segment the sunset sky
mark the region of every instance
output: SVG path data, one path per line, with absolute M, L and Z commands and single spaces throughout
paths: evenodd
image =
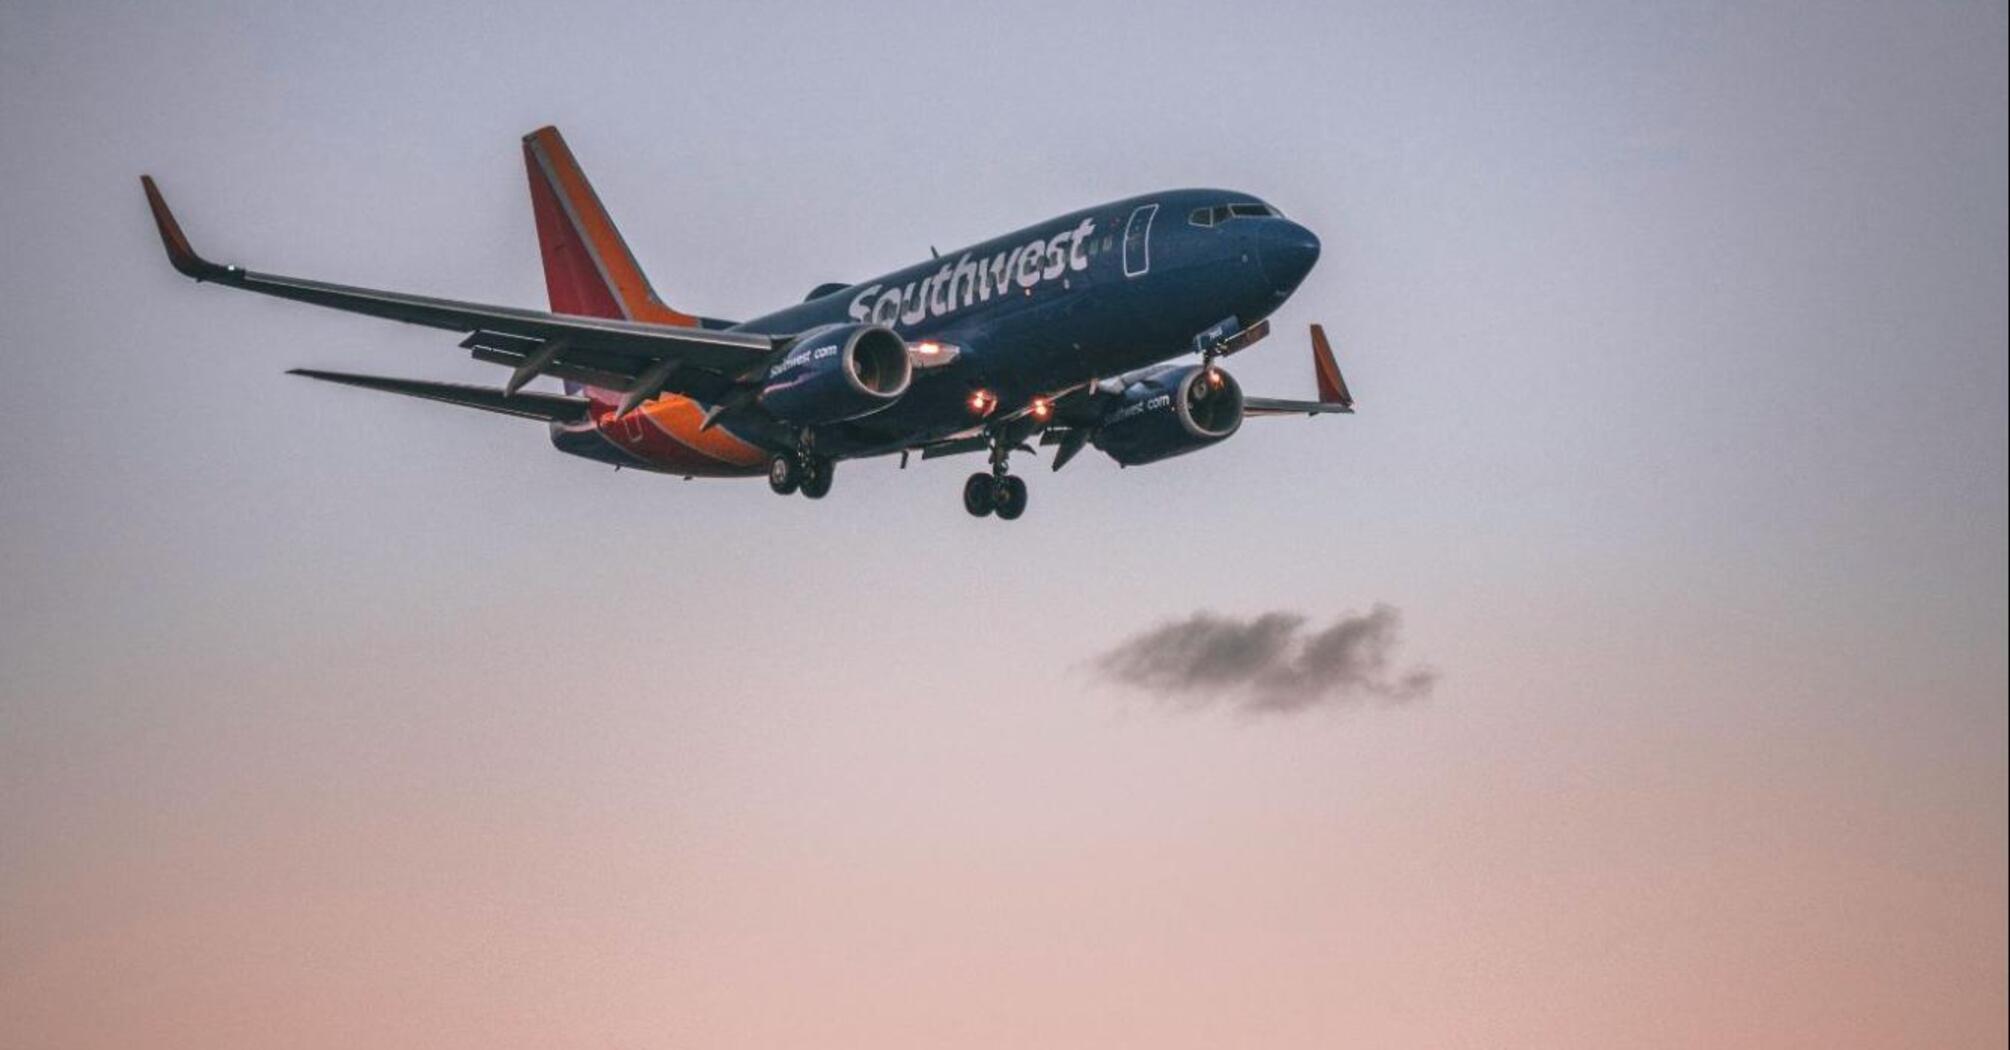
M 0 1047 L 1386 1048 L 1987 1047 L 2006 1043 L 2006 13 L 2000 4 L 851 4 L 496 4 L 0 4 L 0 921 Z M 971 461 L 845 463 L 824 502 L 776 499 L 759 480 L 680 481 L 559 456 L 536 424 L 286 377 L 299 366 L 501 384 L 448 335 L 195 285 L 168 269 L 136 181 L 153 173 L 205 255 L 269 271 L 488 302 L 545 306 L 518 137 L 557 123 L 660 291 L 683 310 L 742 318 L 1078 207 L 1161 188 L 1225 185 L 1257 194 L 1320 233 L 1325 254 L 1265 342 L 1229 362 L 1251 394 L 1313 396 L 1304 325 L 1324 322 L 1361 407 L 1358 416 L 1252 421 L 1220 448 L 1133 470 L 1088 453 L 1059 474 L 1026 460 L 1032 509 L 1013 526 L 966 516 L 958 492 Z M 1387 606 L 1395 673 L 1431 674 L 1427 691 L 1341 692 L 1287 708 L 1128 687 L 1109 654 L 1188 617 L 1299 617 L 1305 633 Z

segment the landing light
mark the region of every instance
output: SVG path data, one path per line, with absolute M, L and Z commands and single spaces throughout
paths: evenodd
M 997 404 L 996 396 L 987 390 L 980 389 L 972 392 L 966 400 L 967 407 L 973 414 L 981 417 L 989 415 L 995 408 Z
M 1045 422 L 1052 417 L 1052 403 L 1047 397 L 1037 397 L 1032 400 L 1030 408 L 1030 414 L 1036 421 Z
M 929 340 L 909 344 L 909 360 L 915 369 L 930 369 L 944 366 L 957 359 L 960 353 L 960 348 L 955 345 Z

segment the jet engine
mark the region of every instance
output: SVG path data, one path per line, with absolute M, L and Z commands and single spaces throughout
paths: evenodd
M 1244 403 L 1240 385 L 1225 371 L 1217 367 L 1189 365 L 1151 371 L 1124 386 L 1118 401 L 1105 412 L 1092 437 L 1093 444 L 1120 464 L 1127 466 L 1154 462 L 1203 448 L 1232 436 L 1242 423 Z
M 795 338 L 778 362 L 769 368 L 758 396 L 758 404 L 776 418 L 793 425 L 822 425 L 860 418 L 889 407 L 907 391 L 913 376 L 906 343 L 888 327 L 866 324 L 837 324 L 812 329 Z

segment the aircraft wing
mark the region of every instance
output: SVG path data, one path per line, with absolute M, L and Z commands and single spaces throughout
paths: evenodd
M 1354 410 L 1354 399 L 1338 366 L 1323 326 L 1314 323 L 1310 327 L 1315 377 L 1319 400 L 1311 401 L 1244 396 L 1244 413 L 1251 417 L 1298 414 L 1313 415 L 1331 413 L 1351 414 Z
M 287 299 L 471 335 L 463 344 L 479 359 L 519 368 L 507 390 L 512 394 L 528 379 L 544 374 L 629 393 L 637 402 L 664 390 L 713 400 L 745 378 L 751 378 L 778 346 L 771 336 L 568 315 L 374 290 L 256 272 L 209 262 L 194 251 L 150 176 L 142 176 L 143 187 L 171 264 L 185 276 Z
M 1326 402 L 1268 398 L 1244 396 L 1244 412 L 1246 416 L 1255 417 L 1278 415 L 1314 415 L 1332 413 L 1352 414 L 1354 410 L 1351 405 Z

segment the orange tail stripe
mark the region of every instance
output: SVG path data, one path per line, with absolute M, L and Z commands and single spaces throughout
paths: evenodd
M 556 127 L 544 127 L 526 137 L 526 147 L 538 171 L 549 183 L 568 221 L 586 248 L 598 273 L 628 319 L 653 323 L 696 326 L 697 318 L 671 308 L 657 296 Z

